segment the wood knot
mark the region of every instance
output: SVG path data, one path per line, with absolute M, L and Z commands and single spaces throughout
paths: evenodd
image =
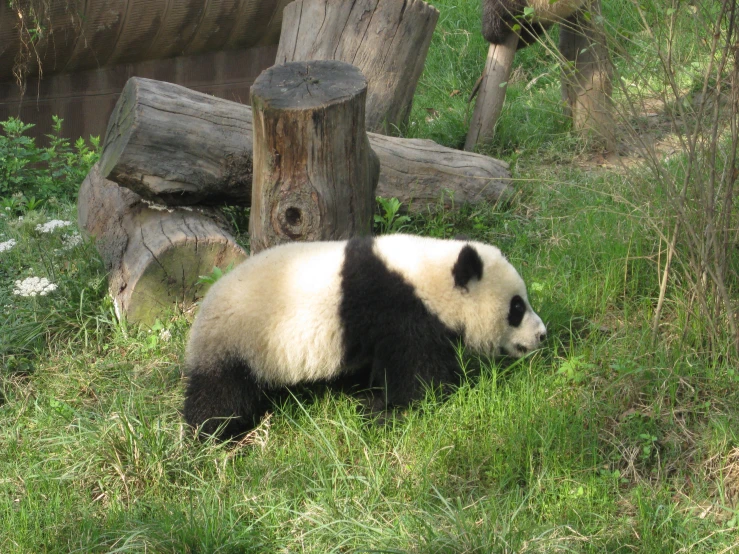
M 321 219 L 317 196 L 314 190 L 299 190 L 283 191 L 282 196 L 272 207 L 272 226 L 275 233 L 279 236 L 287 237 L 292 240 L 317 240 Z

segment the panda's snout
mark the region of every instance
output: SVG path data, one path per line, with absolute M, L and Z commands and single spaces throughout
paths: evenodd
M 545 341 L 547 336 L 547 332 L 546 331 L 542 331 L 537 337 L 540 343 Z

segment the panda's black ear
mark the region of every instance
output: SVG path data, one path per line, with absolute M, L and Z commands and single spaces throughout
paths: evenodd
M 457 261 L 452 269 L 452 273 L 456 287 L 466 288 L 469 282 L 474 278 L 481 280 L 483 273 L 483 263 L 477 251 L 471 245 L 467 244 L 460 251 Z

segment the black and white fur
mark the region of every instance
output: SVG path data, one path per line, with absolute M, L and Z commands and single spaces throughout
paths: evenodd
M 519 24 L 521 28 L 517 31 L 520 37 L 519 49 L 534 42 L 544 29 L 555 23 L 561 22 L 573 15 L 586 5 L 587 0 L 515 0 L 482 0 L 482 33 L 486 40 L 493 44 L 502 44 L 510 33 L 513 25 Z M 534 8 L 533 16 L 529 18 L 523 18 L 525 7 Z
M 459 382 L 460 370 L 455 348 L 460 338 L 470 350 L 491 355 L 505 353 L 518 357 L 537 348 L 546 335 L 544 324 L 528 303 L 524 282 L 497 248 L 482 243 L 389 234 L 378 238 L 363 237 L 341 242 L 292 243 L 272 248 L 250 258 L 215 283 L 204 299 L 192 329 L 186 357 L 188 380 L 184 412 L 187 423 L 211 435 L 225 422 L 224 435 L 232 437 L 255 426 L 269 406 L 266 393 L 302 383 L 329 382 L 347 378 L 364 389 L 380 388 L 385 406 L 404 406 L 423 395 L 424 383 L 446 384 Z

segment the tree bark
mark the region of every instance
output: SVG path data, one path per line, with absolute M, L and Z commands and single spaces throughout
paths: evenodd
M 201 202 L 211 204 L 222 202 L 247 205 L 251 203 L 252 167 L 252 112 L 250 107 L 210 96 L 174 84 L 133 77 L 126 86 L 127 93 L 119 102 L 127 105 L 117 107 L 111 121 L 100 164 L 103 175 L 107 169 L 110 179 L 124 186 L 131 186 L 145 198 L 165 204 Z M 442 195 L 449 206 L 450 194 L 458 204 L 466 202 L 495 202 L 513 195 L 507 163 L 492 158 L 440 146 L 434 142 L 387 137 L 368 132 L 370 144 L 380 160 L 380 175 L 376 194 L 385 197 L 397 197 L 410 211 L 419 212 L 438 205 Z
M 369 134 L 370 144 L 380 160 L 381 166 L 377 195 L 387 198 L 395 197 L 403 203 L 403 210 L 417 213 L 427 211 L 429 207 L 436 208 L 442 205 L 446 208 L 467 203 L 487 203 L 505 202 L 511 200 L 514 192 L 509 183 L 511 178 L 507 163 L 479 154 L 464 152 L 441 146 L 431 140 L 394 138 L 376 134 Z
M 487 142 L 493 139 L 496 124 L 502 110 L 511 70 L 519 39 L 517 33 L 511 32 L 502 44 L 490 44 L 486 63 L 478 93 L 473 114 L 470 123 L 464 147 L 465 151 L 473 151 L 478 143 Z
M 294 62 L 273 67 L 262 73 L 251 88 L 252 111 L 254 119 L 254 172 L 250 221 L 250 245 L 253 253 L 284 242 L 345 239 L 358 234 L 368 234 L 371 230 L 375 191 L 379 173 L 379 163 L 368 142 L 364 124 L 367 83 L 359 70 L 347 63 L 335 61 L 316 61 L 312 62 Z
M 386 134 L 406 121 L 409 114 L 415 89 L 422 70 L 439 13 L 437 9 L 420 0 L 356 0 L 352 2 L 340 2 L 332 0 L 295 0 L 284 9 L 282 28 L 276 64 L 297 61 L 322 60 L 337 60 L 347 62 L 359 68 L 368 81 L 366 124 L 368 130 Z
M 144 78 L 131 78 L 125 86 L 110 118 L 99 166 L 102 176 L 130 189 L 145 198 L 170 205 L 215 204 L 225 202 L 246 203 L 250 200 L 252 164 L 252 113 L 234 107 L 240 105 L 173 84 Z
M 572 119 L 574 130 L 598 142 L 608 151 L 614 151 L 616 146 L 615 127 L 612 115 L 611 99 L 612 87 L 612 67 L 605 41 L 605 36 L 597 26 L 595 14 L 600 14 L 600 0 L 592 0 L 589 10 L 592 15 L 586 18 L 581 10 L 560 25 L 559 49 L 565 61 L 562 71 L 562 96 L 566 115 Z
M 81 230 L 92 237 L 109 273 L 109 289 L 119 318 L 125 317 L 128 321 L 150 325 L 159 317 L 176 308 L 187 310 L 205 293 L 205 287 L 197 283 L 200 275 L 210 274 L 215 266 L 223 269 L 244 259 L 246 255 L 242 248 L 204 212 L 185 207 L 171 208 L 149 203 L 133 192 L 105 179 L 95 164 L 81 185 L 78 198 L 78 222 Z

